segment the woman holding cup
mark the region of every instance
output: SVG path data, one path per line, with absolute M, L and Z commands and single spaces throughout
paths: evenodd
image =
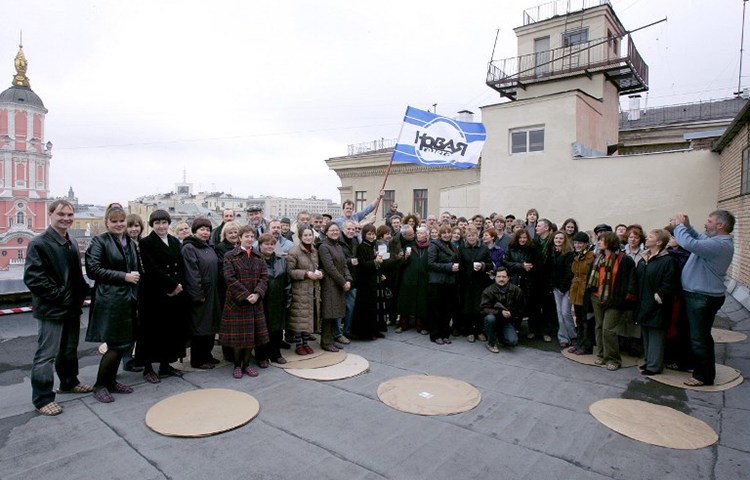
M 439 240 L 431 240 L 428 250 L 427 266 L 428 270 L 428 302 L 430 310 L 430 340 L 440 345 L 450 344 L 450 321 L 457 302 L 456 282 L 459 269 L 458 255 L 451 243 L 451 226 L 442 224 L 439 229 Z

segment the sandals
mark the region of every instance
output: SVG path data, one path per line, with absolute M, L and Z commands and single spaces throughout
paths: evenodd
M 65 389 L 59 388 L 57 389 L 57 393 L 62 394 L 81 394 L 90 393 L 94 391 L 93 387 L 87 384 L 79 383 L 79 384 L 69 389 Z
M 125 394 L 129 394 L 134 392 L 133 388 L 124 384 L 118 382 L 117 381 L 112 389 L 112 392 L 116 393 Z
M 55 416 L 61 414 L 63 410 L 61 406 L 57 403 L 53 401 L 42 407 L 36 410 L 39 414 L 46 416 Z
M 241 379 L 243 376 L 243 371 L 241 367 L 237 366 L 233 368 L 233 378 L 237 379 Z
M 251 367 L 247 367 L 245 368 L 245 372 L 248 376 L 252 377 L 256 377 L 259 376 L 259 375 L 258 371 L 257 371 Z
M 143 375 L 145 381 L 152 384 L 157 384 L 161 382 L 159 375 L 157 375 L 153 370 L 148 372 Z
M 706 386 L 705 382 L 704 382 L 693 377 L 684 382 L 684 385 L 693 387 Z
M 94 398 L 98 401 L 102 403 L 111 403 L 115 401 L 115 399 L 108 390 L 107 388 L 102 388 L 94 392 Z

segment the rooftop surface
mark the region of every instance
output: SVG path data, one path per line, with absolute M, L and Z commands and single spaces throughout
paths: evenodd
M 183 379 L 167 378 L 157 385 L 144 383 L 141 373 L 120 373 L 119 380 L 136 388 L 134 394 L 117 396 L 115 404 L 100 404 L 90 395 L 58 395 L 66 411 L 58 417 L 43 417 L 35 413 L 30 401 L 29 370 L 36 343 L 36 322 L 29 314 L 0 316 L 0 479 L 118 478 L 161 479 L 249 478 L 254 479 L 474 479 L 745 479 L 750 468 L 750 384 L 746 382 L 726 392 L 710 393 L 682 390 L 644 379 L 635 367 L 614 371 L 573 363 L 548 344 L 530 343 L 492 355 L 479 343 L 471 344 L 461 337 L 448 346 L 437 346 L 412 330 L 399 335 L 390 331 L 384 340 L 351 343 L 346 350 L 369 359 L 370 371 L 354 378 L 332 382 L 302 380 L 272 366 L 253 379 L 233 380 L 230 367 L 186 374 Z M 165 437 L 151 431 L 144 423 L 145 414 L 156 402 L 178 393 L 210 387 L 232 388 L 251 394 L 260 402 L 260 414 L 249 424 L 221 435 L 190 439 Z M 698 450 L 674 450 L 641 443 L 607 429 L 588 413 L 589 404 L 604 398 L 638 399 L 672 407 L 706 422 L 720 435 L 718 444 Z M 420 373 L 449 376 L 469 382 L 480 390 L 483 399 L 475 409 L 454 416 L 424 417 L 395 411 L 379 401 L 376 392 L 379 384 L 394 377 Z M 738 344 L 717 345 L 717 361 L 750 373 L 750 341 Z M 715 326 L 750 332 L 750 316 L 729 295 Z M 95 344 L 80 342 L 81 381 L 93 384 L 99 359 Z

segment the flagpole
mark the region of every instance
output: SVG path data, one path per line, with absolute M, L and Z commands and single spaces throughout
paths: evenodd
M 394 147 L 394 150 L 389 161 L 388 167 L 387 167 L 382 186 L 378 193 L 385 190 L 386 183 L 390 173 L 393 162 L 393 157 L 395 154 L 395 150 L 399 140 L 401 139 L 401 135 L 403 131 L 404 121 L 402 123 L 398 138 L 397 143 Z M 381 201 L 376 206 L 374 212 L 374 216 L 377 220 L 377 215 Z M 408 106 L 404 116 L 405 119 L 408 111 Z

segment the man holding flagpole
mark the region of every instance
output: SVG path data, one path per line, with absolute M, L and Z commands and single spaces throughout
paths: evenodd
M 345 200 L 342 207 L 343 215 L 335 219 L 335 221 L 342 230 L 344 227 L 346 222 L 350 220 L 356 222 L 361 227 L 374 222 L 376 218 L 372 217 L 371 219 L 363 221 L 364 218 L 376 209 L 385 194 L 384 190 L 380 190 L 375 200 L 360 211 L 354 213 L 354 202 L 349 199 Z

